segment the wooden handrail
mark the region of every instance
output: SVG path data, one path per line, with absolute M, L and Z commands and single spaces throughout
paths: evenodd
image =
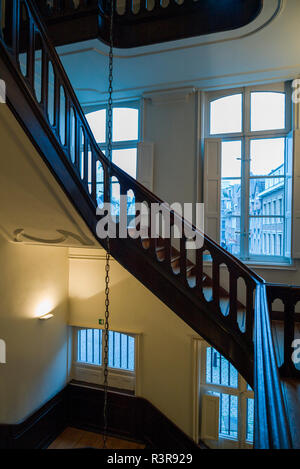
M 255 445 L 264 448 L 290 447 L 289 434 L 284 404 L 281 393 L 272 337 L 265 283 L 256 273 L 171 209 L 159 198 L 107 159 L 98 147 L 78 100 L 56 52 L 39 17 L 38 11 L 30 0 L 11 0 L 5 4 L 4 29 L 0 30 L 0 57 L 5 55 L 5 62 L 13 71 L 14 77 L 38 119 L 49 136 L 61 162 L 59 179 L 64 186 L 66 177 L 77 183 L 67 192 L 76 207 L 79 191 L 89 210 L 89 225 L 94 234 L 97 220 L 96 211 L 99 199 L 109 202 L 111 181 L 113 177 L 119 182 L 121 195 L 133 191 L 136 202 L 156 203 L 163 204 L 170 214 L 171 224 L 178 223 L 183 227 L 188 227 L 202 237 L 203 245 L 197 249 L 194 264 L 188 259 L 186 241 L 183 236 L 176 250 L 172 239 L 161 238 L 112 240 L 112 253 L 139 278 L 143 278 L 145 284 L 171 307 L 180 311 L 179 315 L 192 327 L 220 349 L 248 380 L 252 384 L 254 358 L 255 368 L 254 389 L 257 403 Z M 224 291 L 220 283 L 220 267 L 225 264 L 230 277 L 229 292 Z M 238 281 L 241 277 L 246 287 L 245 307 L 238 298 Z M 203 267 L 207 251 L 211 258 L 212 278 L 205 274 Z M 186 315 L 182 312 L 185 300 L 189 302 Z M 135 253 L 135 259 L 124 255 L 128 250 Z M 146 278 L 146 268 L 156 275 Z M 222 300 L 228 307 L 225 312 L 221 307 Z M 98 240 L 105 247 L 105 240 Z M 158 253 L 164 253 L 160 259 Z M 206 296 L 208 290 L 211 297 Z
M 286 414 L 277 364 L 273 342 L 268 309 L 268 303 L 265 284 L 262 283 L 257 286 L 256 293 L 254 345 L 255 354 L 254 367 L 255 418 L 255 436 L 254 440 L 256 449 L 266 449 L 270 448 L 277 449 L 283 448 L 288 449 L 292 447 L 292 441 Z

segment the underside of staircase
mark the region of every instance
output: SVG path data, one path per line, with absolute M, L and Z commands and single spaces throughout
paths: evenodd
M 229 360 L 253 388 L 255 393 L 255 448 L 289 448 L 298 444 L 291 437 L 291 429 L 300 428 L 300 420 L 294 418 L 297 405 L 299 372 L 291 360 L 291 353 L 296 324 L 295 305 L 300 297 L 300 290 L 292 287 L 268 285 L 253 271 L 171 210 L 170 215 L 171 225 L 178 224 L 196 231 L 203 241 L 202 247 L 195 250 L 192 261 L 187 247 L 185 234 L 181 237 L 179 245 L 171 238 L 156 238 L 132 239 L 129 229 L 127 238 L 110 239 L 110 250 L 113 257 L 192 328 Z M 11 0 L 4 11 L 5 17 L 4 26 L 0 32 L 0 62 L 1 76 L 6 82 L 7 104 L 54 176 L 96 239 L 106 249 L 107 240 L 98 238 L 96 228 L 100 217 L 96 215 L 97 196 L 101 190 L 104 201 L 109 201 L 111 178 L 117 178 L 122 196 L 133 190 L 136 203 L 163 203 L 160 199 L 116 166 L 108 161 L 97 145 L 76 96 L 34 4 L 29 0 Z M 276 346 L 277 357 L 272 336 L 271 303 L 280 296 L 285 305 L 285 315 L 278 320 L 283 333 Z M 49 117 L 49 69 L 51 63 L 54 73 L 53 121 Z M 220 267 L 225 264 L 229 273 L 229 291 L 222 287 L 220 280 Z M 36 54 L 41 58 L 41 83 L 37 84 L 35 78 Z M 245 302 L 239 299 L 238 284 L 240 278 L 245 283 Z M 22 53 L 27 65 L 25 74 L 21 69 L 19 59 Z M 277 358 L 284 350 L 282 364 Z M 61 133 L 62 123 L 65 130 L 63 139 Z M 74 123 L 70 118 L 71 110 L 74 116 Z

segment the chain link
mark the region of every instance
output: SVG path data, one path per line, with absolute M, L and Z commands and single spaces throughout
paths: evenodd
M 105 269 L 105 320 L 104 343 L 104 401 L 103 418 L 104 422 L 103 443 L 103 448 L 107 449 L 108 414 L 108 357 L 109 335 L 109 318 L 110 312 L 109 308 L 110 304 L 109 299 L 110 288 L 109 287 L 110 279 L 109 275 L 110 271 L 110 241 L 108 235 L 107 240 L 106 264 Z M 110 5 L 111 9 L 110 14 L 110 39 L 109 62 L 109 87 L 108 92 L 109 96 L 108 103 L 108 151 L 109 169 L 108 173 L 109 187 L 109 201 L 110 199 L 111 186 L 110 181 L 110 164 L 112 160 L 112 130 L 113 108 L 113 102 L 112 98 L 113 90 L 113 32 L 114 10 L 114 0 L 111 0 Z

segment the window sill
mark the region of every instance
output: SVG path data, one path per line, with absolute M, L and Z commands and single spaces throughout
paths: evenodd
M 251 268 L 259 270 L 280 270 L 293 271 L 297 271 L 297 268 L 294 263 L 266 263 L 254 261 L 249 261 L 244 263 Z
M 274 262 L 274 263 L 269 262 L 269 263 L 264 262 L 252 261 L 248 261 L 246 262 L 242 260 L 243 263 L 247 266 L 252 269 L 263 270 L 279 270 L 292 271 L 296 271 L 298 270 L 297 266 L 293 263 L 278 263 Z M 211 266 L 211 261 L 208 261 L 204 262 L 205 267 L 206 266 Z M 220 268 L 226 268 L 225 264 L 221 264 Z
M 99 384 L 91 383 L 84 381 L 83 381 L 72 379 L 69 383 L 70 385 L 79 387 L 83 387 L 91 389 L 104 390 L 104 386 Z M 135 394 L 134 390 L 124 389 L 109 386 L 108 389 L 109 392 L 116 392 L 120 394 L 124 394 L 132 396 L 136 395 Z

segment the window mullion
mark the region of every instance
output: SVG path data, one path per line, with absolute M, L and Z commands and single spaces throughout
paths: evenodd
M 241 215 L 240 226 L 241 224 L 240 233 L 240 246 L 241 258 L 247 258 L 248 252 L 246 244 L 247 239 L 246 232 L 247 234 L 248 220 L 247 198 L 248 196 L 249 190 L 247 186 L 248 178 L 247 163 L 248 153 L 247 148 L 248 144 L 247 139 L 243 138 L 242 141 L 241 176 Z
M 104 349 L 105 345 L 104 334 L 104 330 L 101 330 L 101 335 L 102 351 L 102 357 L 101 366 L 104 367 L 104 363 L 105 351 Z

